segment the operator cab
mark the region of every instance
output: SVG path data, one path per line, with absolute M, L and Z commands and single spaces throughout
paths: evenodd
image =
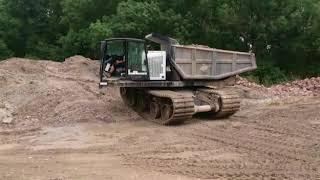
M 114 39 L 109 39 L 102 41 L 101 45 L 102 59 L 101 58 L 100 80 L 101 82 L 112 79 L 140 80 L 141 81 L 145 80 L 149 80 L 149 75 L 148 66 L 146 45 L 144 40 L 128 38 L 112 38 Z
M 100 87 L 111 85 L 126 86 L 155 86 L 157 87 L 163 83 L 173 79 L 167 79 L 167 74 L 170 73 L 171 69 L 168 63 L 170 48 L 164 48 L 165 39 L 163 40 L 154 34 L 151 34 L 145 37 L 148 40 L 149 46 L 153 43 L 153 48 L 162 50 L 152 51 L 148 51 L 146 41 L 141 39 L 127 38 L 117 38 L 107 39 L 101 42 L 101 54 L 100 77 Z

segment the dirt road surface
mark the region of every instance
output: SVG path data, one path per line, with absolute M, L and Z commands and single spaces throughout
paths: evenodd
M 241 111 L 236 114 L 231 118 L 222 120 L 210 120 L 196 117 L 183 125 L 170 127 L 162 126 L 144 120 L 134 112 L 124 106 L 120 98 L 117 89 L 109 89 L 99 90 L 97 84 L 98 62 L 75 56 L 61 63 L 20 59 L 11 59 L 0 63 L 0 179 L 9 180 L 61 180 L 150 179 L 283 179 L 320 179 L 320 97 L 290 97 L 283 99 L 243 99 Z M 248 93 L 246 88 L 246 92 L 240 90 L 243 94 Z

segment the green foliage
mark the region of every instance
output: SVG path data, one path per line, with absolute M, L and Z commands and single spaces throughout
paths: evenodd
M 40 58 L 44 58 L 46 55 L 41 53 L 37 54 L 34 54 L 38 49 L 44 47 L 38 47 L 38 45 L 43 44 L 47 44 L 51 45 L 47 48 L 56 48 L 56 42 L 57 38 L 61 35 L 63 28 L 59 23 L 61 14 L 60 7 L 60 1 L 36 0 L 31 1 L 25 0 L 1 0 L 2 8 L 0 18 L 0 22 L 5 25 L 3 31 L 0 31 L 0 37 L 2 37 L 8 46 L 13 52 L 15 56 L 19 56 L 22 57 L 28 54 L 33 54 L 35 55 Z
M 8 49 L 7 45 L 5 44 L 3 40 L 0 39 L 0 61 L 8 58 L 11 56 L 12 56 L 12 52 Z
M 252 51 L 256 53 L 259 69 L 250 75 L 255 77 L 259 82 L 267 84 L 285 81 L 292 76 L 298 76 L 302 77 L 320 75 L 320 0 L 314 0 L 295 1 L 289 0 L 207 0 L 149 0 L 145 1 L 139 0 L 57 0 L 53 1 L 45 0 L 0 0 L 0 59 L 10 56 L 29 57 L 62 61 L 65 57 L 77 54 L 99 59 L 99 42 L 105 38 L 116 37 L 133 37 L 142 38 L 150 32 L 156 32 L 176 38 L 182 43 L 206 44 L 212 47 L 233 50 L 248 51 L 252 46 Z
M 250 79 L 262 84 L 269 86 L 273 84 L 275 84 L 287 81 L 289 80 L 289 78 L 285 73 L 285 72 L 278 67 L 274 66 L 270 64 L 264 64 L 266 65 L 261 65 L 257 70 L 251 73 L 250 72 L 249 79 Z
M 179 32 L 186 32 L 182 25 L 187 23 L 183 18 L 172 10 L 161 10 L 158 3 L 154 1 L 148 2 L 139 2 L 131 0 L 119 3 L 115 10 L 115 14 L 110 15 L 106 15 L 89 24 L 85 27 L 77 30 L 73 30 L 74 25 L 72 24 L 68 34 L 60 38 L 60 42 L 65 50 L 71 54 L 76 54 L 76 53 L 96 58 L 98 58 L 99 42 L 104 39 L 112 37 L 132 37 L 143 38 L 148 33 L 153 32 L 157 32 L 177 37 L 183 40 L 183 35 Z
M 170 35 L 174 35 L 180 32 L 182 26 L 185 22 L 183 18 L 172 10 L 161 10 L 158 3 L 154 1 L 148 2 L 138 2 L 131 0 L 119 3 L 116 9 L 116 13 L 110 16 L 103 16 L 102 21 L 98 20 L 95 24 L 91 24 L 90 28 L 95 31 L 95 26 L 100 33 L 103 32 L 105 37 L 116 36 L 122 36 L 142 38 L 149 32 L 157 32 L 164 33 Z
M 88 30 L 86 29 L 82 29 L 77 31 L 71 30 L 66 34 L 68 35 L 63 36 L 59 39 L 59 43 L 62 45 L 62 49 L 65 51 L 65 55 L 68 56 L 76 54 L 88 55 L 85 53 L 89 52 L 87 50 L 89 46 L 88 39 Z
M 26 54 L 26 57 L 36 59 L 54 60 L 58 61 L 62 61 L 64 58 L 64 56 L 61 49 L 57 46 L 50 44 L 48 44 L 42 41 L 40 41 L 34 44 L 34 48 L 27 53 L 29 54 Z
M 121 0 L 107 0 L 109 1 L 103 0 L 61 0 L 61 2 L 63 14 L 61 17 L 62 24 L 64 24 L 69 28 L 73 30 L 81 29 L 86 28 L 93 22 L 107 15 L 111 15 L 115 13 L 117 5 L 120 1 Z

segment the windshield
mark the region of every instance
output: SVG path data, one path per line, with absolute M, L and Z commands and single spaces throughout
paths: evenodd
M 107 43 L 106 54 L 106 55 L 111 56 L 124 56 L 124 41 L 120 40 L 116 40 L 114 41 L 110 41 Z

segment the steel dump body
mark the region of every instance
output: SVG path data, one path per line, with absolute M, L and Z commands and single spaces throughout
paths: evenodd
M 194 45 L 191 46 L 173 45 L 171 46 L 172 52 L 173 65 L 182 77 L 183 79 L 188 80 L 217 80 L 222 79 L 239 74 L 245 72 L 251 71 L 257 68 L 256 63 L 255 55 L 252 53 L 239 52 L 216 49 L 207 47 Z

